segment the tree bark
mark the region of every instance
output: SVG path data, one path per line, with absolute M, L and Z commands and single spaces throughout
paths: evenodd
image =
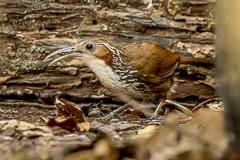
M 28 101 L 35 101 L 41 103 L 53 103 L 56 96 L 66 98 L 76 102 L 80 102 L 97 99 L 105 99 L 114 98 L 109 92 L 105 90 L 90 69 L 85 66 L 81 61 L 75 59 L 67 63 L 58 63 L 46 69 L 47 63 L 42 60 L 49 54 L 57 49 L 73 45 L 75 40 L 94 39 L 101 39 L 121 45 L 132 43 L 140 43 L 145 42 L 154 43 L 171 50 L 176 53 L 182 56 L 191 56 L 211 59 L 215 59 L 215 47 L 214 42 L 216 36 L 214 32 L 215 24 L 213 14 L 215 1 L 195 0 L 154 0 L 151 6 L 147 0 L 136 1 L 132 0 L 125 1 L 121 0 L 108 0 L 85 2 L 73 0 L 54 0 L 50 1 L 44 0 L 39 1 L 27 0 L 1 0 L 0 7 L 0 45 L 1 49 L 0 68 L 0 96 L 2 100 L 11 99 L 20 99 Z M 191 101 L 196 103 L 216 96 L 215 89 L 214 71 L 212 68 L 195 66 L 197 65 L 183 64 L 179 69 L 176 91 L 172 98 L 184 101 Z

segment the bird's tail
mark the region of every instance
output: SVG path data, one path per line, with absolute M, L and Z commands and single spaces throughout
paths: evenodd
M 178 62 L 181 64 L 191 64 L 203 66 L 208 66 L 213 67 L 214 65 L 214 61 L 212 60 L 200 58 L 190 57 L 181 57 L 180 61 Z

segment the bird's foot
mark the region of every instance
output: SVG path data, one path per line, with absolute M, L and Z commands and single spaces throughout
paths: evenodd
M 153 114 L 150 119 L 154 119 L 157 118 L 158 115 L 160 110 L 164 104 L 170 104 L 175 106 L 180 110 L 186 115 L 189 116 L 193 116 L 193 115 L 192 111 L 180 104 L 171 100 L 164 100 L 160 99 L 160 102 L 157 108 Z
M 171 100 L 165 100 L 166 105 L 167 104 L 171 104 L 174 105 L 186 115 L 189 116 L 193 116 L 194 115 L 192 111 L 180 104 Z
M 101 118 L 103 120 L 110 120 L 112 118 L 118 113 L 124 110 L 129 107 L 129 103 L 126 104 L 111 112 L 107 115 Z
M 165 103 L 163 99 L 160 99 L 160 101 L 158 105 L 158 106 L 153 114 L 150 118 L 150 119 L 154 119 L 157 118 L 158 114 L 159 114 L 160 110 Z
M 155 111 L 152 116 L 151 115 L 150 119 L 156 119 L 158 115 L 159 114 L 155 114 Z
M 114 112 L 110 112 L 109 114 L 99 119 L 104 120 L 109 120 L 113 118 L 116 114 L 116 112 L 114 115 Z

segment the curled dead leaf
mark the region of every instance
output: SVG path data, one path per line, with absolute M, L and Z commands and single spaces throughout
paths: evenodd
M 77 117 L 81 122 L 85 122 L 87 121 L 87 117 L 86 119 L 84 112 L 78 107 L 71 104 L 67 102 L 68 103 L 64 103 L 57 98 L 56 99 L 55 103 L 56 105 L 58 115 L 65 116 L 63 117 L 68 117 L 72 115 Z
M 51 127 L 58 126 L 69 131 L 73 131 L 75 127 L 76 128 L 77 127 L 77 123 L 76 119 L 72 117 L 69 117 L 67 118 L 62 119 L 58 118 L 54 119 L 56 118 L 50 118 L 48 122 L 47 123 L 48 126 Z

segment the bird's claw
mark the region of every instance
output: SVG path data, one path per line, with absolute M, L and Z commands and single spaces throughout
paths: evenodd
M 111 112 L 109 114 L 101 118 L 101 120 L 109 120 L 114 117 L 114 115 L 117 113 Z
M 149 118 L 152 119 L 156 119 L 158 115 L 158 112 L 157 114 L 153 113 L 153 115 Z

